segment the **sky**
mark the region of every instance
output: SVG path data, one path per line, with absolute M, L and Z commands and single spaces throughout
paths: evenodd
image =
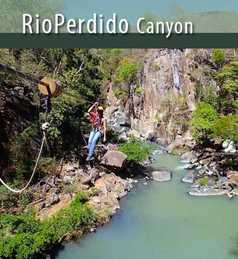
M 64 11 L 67 16 L 73 18 L 82 16 L 86 18 L 91 16 L 92 13 L 95 12 L 99 14 L 101 13 L 106 16 L 110 16 L 114 12 L 121 16 L 131 19 L 137 18 L 138 16 L 142 16 L 146 13 L 150 13 L 162 16 L 167 17 L 173 14 L 178 6 L 183 9 L 190 12 L 218 11 L 238 11 L 238 0 L 109 0 L 69 0 L 65 0 L 65 9 Z

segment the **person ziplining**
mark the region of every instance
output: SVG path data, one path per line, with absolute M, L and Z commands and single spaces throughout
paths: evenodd
M 104 117 L 104 110 L 102 106 L 100 106 L 98 102 L 95 102 L 88 110 L 89 115 L 91 124 L 92 125 L 92 129 L 89 136 L 87 148 L 88 150 L 88 154 L 86 160 L 86 161 L 90 161 L 94 159 L 94 152 L 98 141 L 103 135 L 103 142 L 106 142 L 106 135 L 107 129 L 106 120 Z
M 61 86 L 60 82 L 50 78 L 45 77 L 37 78 L 31 75 L 26 74 L 11 67 L 5 64 L 0 64 L 0 71 L 5 71 L 6 73 L 13 74 L 24 79 L 32 82 L 36 84 L 38 89 L 40 93 L 43 97 L 44 104 L 43 109 L 45 112 L 45 122 L 43 123 L 41 128 L 42 132 L 42 139 L 41 144 L 37 158 L 30 178 L 26 185 L 21 189 L 12 189 L 0 176 L 0 183 L 4 185 L 9 191 L 16 193 L 21 193 L 27 189 L 30 185 L 36 172 L 38 165 L 40 159 L 43 151 L 44 144 L 47 144 L 46 136 L 46 132 L 50 125 L 47 119 L 47 115 L 51 109 L 51 98 L 59 95 Z M 104 111 L 103 107 L 99 106 L 99 102 L 95 102 L 88 110 L 92 127 L 89 138 L 87 147 L 88 153 L 86 161 L 90 161 L 94 159 L 94 154 L 97 142 L 103 135 L 103 142 L 106 142 L 106 132 L 107 130 L 106 121 L 103 115 Z

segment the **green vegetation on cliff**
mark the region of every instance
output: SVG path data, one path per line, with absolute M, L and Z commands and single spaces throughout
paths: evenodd
M 212 53 L 212 57 L 213 61 L 216 65 L 221 66 L 225 61 L 225 59 L 224 50 L 220 49 L 213 49 Z
M 23 259 L 42 253 L 62 240 L 66 236 L 72 234 L 72 232 L 78 230 L 82 231 L 87 228 L 95 222 L 96 216 L 92 210 L 85 203 L 85 195 L 78 194 L 68 207 L 62 210 L 57 214 L 46 220 L 41 221 L 35 217 L 34 212 L 28 212 L 17 215 L 9 214 L 4 214 L 0 216 L 0 232 L 1 236 L 0 243 L 0 258 L 10 258 L 14 257 Z
M 217 112 L 214 107 L 210 104 L 203 102 L 202 102 L 197 105 L 196 109 L 193 113 L 192 125 L 193 129 L 193 137 L 199 142 L 203 142 L 207 140 L 212 136 L 214 123 L 217 120 L 218 116 Z
M 124 58 L 120 63 L 118 68 L 116 72 L 116 76 L 115 78 L 116 82 L 122 82 L 130 84 L 132 82 L 136 79 L 136 75 L 138 70 L 138 65 L 136 61 L 132 59 Z
M 238 60 L 233 60 L 223 66 L 216 72 L 215 76 L 219 89 L 217 90 L 210 86 L 206 88 L 201 92 L 199 93 L 200 101 L 197 105 L 196 109 L 193 113 L 193 117 L 191 123 L 193 131 L 193 135 L 196 141 L 200 143 L 204 143 L 208 141 L 218 137 L 222 139 L 228 139 L 238 141 L 238 136 L 237 132 L 238 124 L 238 80 Z M 220 64 L 224 63 L 224 54 L 222 50 L 213 50 L 213 58 L 215 63 Z

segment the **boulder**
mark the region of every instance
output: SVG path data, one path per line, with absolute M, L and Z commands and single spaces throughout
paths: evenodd
M 200 190 L 199 189 L 195 189 L 188 192 L 189 195 L 194 196 L 204 197 L 211 196 L 219 196 L 227 194 L 227 190 L 217 189 L 208 188 L 204 188 Z
M 227 139 L 228 140 L 226 140 L 222 143 L 222 147 L 225 149 L 228 147 L 231 141 Z
M 194 181 L 194 175 L 193 171 L 190 171 L 182 178 L 182 182 L 187 183 L 188 183 L 192 184 Z
M 95 168 L 93 168 L 89 170 L 89 174 L 85 176 L 81 179 L 81 184 L 85 185 L 86 183 L 86 185 L 92 183 L 96 182 L 95 181 L 99 176 L 99 171 Z
M 151 175 L 152 175 L 152 179 L 156 181 L 161 182 L 170 181 L 172 177 L 171 172 L 165 171 L 153 171 Z
M 235 153 L 238 151 L 236 149 L 233 141 L 231 141 L 228 146 L 228 147 L 224 149 L 225 153 Z
M 167 148 L 165 148 L 168 144 L 168 140 L 166 138 L 158 137 L 157 136 L 156 142 L 160 147 L 161 148 L 165 151 L 167 152 Z
M 190 151 L 185 153 L 181 156 L 181 160 L 187 162 L 191 162 L 197 159 L 196 155 L 192 152 Z
M 175 153 L 173 152 L 179 153 L 180 148 L 181 150 L 184 149 L 185 145 L 185 140 L 184 138 L 180 136 L 181 137 L 176 137 L 176 138 L 172 143 L 167 146 L 168 153 Z
M 195 168 L 196 166 L 193 164 L 184 164 L 183 169 L 190 170 Z
M 103 157 L 101 161 L 101 164 L 107 166 L 115 167 L 120 168 L 122 168 L 127 158 L 127 156 L 123 153 L 119 151 L 113 150 L 109 150 L 111 151 L 107 151 L 105 155 Z

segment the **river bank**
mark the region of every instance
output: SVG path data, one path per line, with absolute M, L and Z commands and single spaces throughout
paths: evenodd
M 230 259 L 234 259 L 231 250 L 236 246 L 235 239 L 237 236 L 237 229 L 234 227 L 237 210 L 237 199 L 228 200 L 226 197 L 204 197 L 200 199 L 188 195 L 189 185 L 181 183 L 181 179 L 186 175 L 186 171 L 180 161 L 179 157 L 164 153 L 157 152 L 156 156 L 152 163 L 153 170 L 164 170 L 172 172 L 172 180 L 167 182 L 147 181 L 146 184 L 143 180 L 138 182 L 128 196 L 121 201 L 121 210 L 111 219 L 109 223 L 98 229 L 97 232 L 86 235 L 78 240 L 65 243 L 57 252 L 53 257 L 59 259 L 74 259 L 78 258 L 91 259 L 107 259 L 111 258 L 116 259 L 125 258 L 152 259 L 159 258 L 182 259 L 199 259 L 203 258 Z
M 27 192 L 33 194 L 32 202 L 25 207 L 14 208 L 14 211 L 4 211 L 1 217 L 2 224 L 0 231 L 2 234 L 7 233 L 0 242 L 0 257 L 6 257 L 29 258 L 33 256 L 41 256 L 41 258 L 46 258 L 53 248 L 59 246 L 63 241 L 80 237 L 89 232 L 95 232 L 96 228 L 109 222 L 112 216 L 115 215 L 120 208 L 120 200 L 128 194 L 132 189 L 137 181 L 134 177 L 143 178 L 143 166 L 138 163 L 133 163 L 127 160 L 127 155 L 119 151 L 117 146 L 109 144 L 103 152 L 98 152 L 96 159 L 93 163 L 87 164 L 80 164 L 78 160 L 62 162 L 59 170 L 54 174 L 41 179 L 38 183 L 32 186 Z M 135 147 L 140 147 L 138 142 Z M 21 223 L 14 225 L 16 221 Z

